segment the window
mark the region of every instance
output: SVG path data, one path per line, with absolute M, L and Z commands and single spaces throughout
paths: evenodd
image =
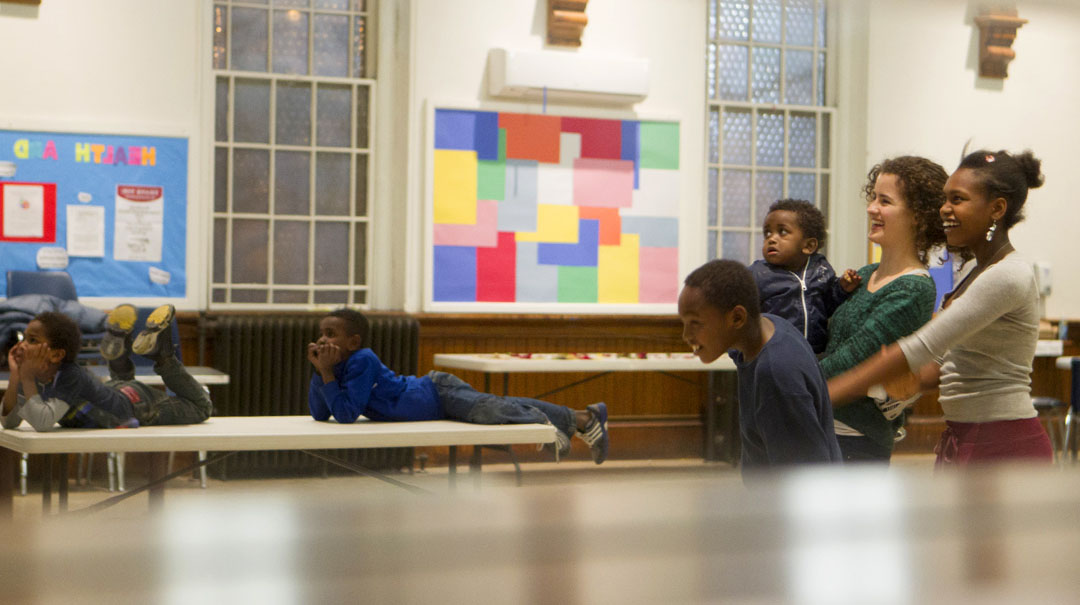
M 811 201 L 828 216 L 830 164 L 830 134 L 836 111 L 826 105 L 826 0 L 708 0 L 707 93 L 707 212 L 708 258 L 727 258 L 749 263 L 760 257 L 762 242 L 761 228 L 769 206 L 779 198 L 793 198 Z
M 370 171 L 374 88 L 368 45 L 371 20 L 366 0 L 227 0 L 214 3 L 213 64 L 216 85 L 214 193 L 211 308 L 264 307 L 302 308 L 320 305 L 367 305 L 370 268 Z

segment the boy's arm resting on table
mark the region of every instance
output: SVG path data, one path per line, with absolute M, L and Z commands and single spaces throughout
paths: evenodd
M 309 407 L 315 420 L 327 420 L 330 414 L 340 423 L 352 423 L 365 412 L 375 380 L 376 368 L 363 360 L 350 357 L 346 362 L 342 378 L 326 382 L 317 372 L 313 375 L 309 395 Z
M 19 395 L 17 402 L 11 412 L 3 416 L 2 424 L 5 429 L 12 429 L 18 427 L 22 420 L 26 420 L 35 430 L 41 432 L 53 430 L 58 422 L 67 412 L 70 406 L 65 402 L 57 398 L 42 399 L 39 393 L 27 398 Z

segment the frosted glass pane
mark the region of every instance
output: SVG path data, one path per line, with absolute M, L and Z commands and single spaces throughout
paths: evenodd
M 279 81 L 277 85 L 276 118 L 276 143 L 283 145 L 295 145 L 306 146 L 311 144 L 311 87 L 309 83 Z
M 215 155 L 214 178 L 214 212 L 226 212 L 228 209 L 227 203 L 228 185 L 228 159 L 229 153 L 228 149 L 222 148 L 215 148 Z
M 214 223 L 213 262 L 213 281 L 217 283 L 224 283 L 226 278 L 226 248 L 228 229 L 228 220 L 224 218 L 215 218 Z
M 722 119 L 722 144 L 724 164 L 751 165 L 751 110 L 735 109 L 724 109 Z
M 754 0 L 752 16 L 752 36 L 755 41 L 760 42 L 779 43 L 781 39 L 781 0 Z
M 366 65 L 366 36 L 367 30 L 365 17 L 354 17 L 353 40 L 353 73 L 354 77 L 362 78 L 367 76 Z
M 269 224 L 268 220 L 234 219 L 232 223 L 232 258 L 231 269 L 232 283 L 266 283 L 268 279 L 268 271 L 267 258 Z
M 327 153 L 319 152 L 316 157 L 316 215 L 329 215 L 348 216 L 349 212 L 350 186 L 350 176 L 349 171 L 351 159 L 350 154 L 340 153 Z
M 720 130 L 719 121 L 719 112 L 715 109 L 710 109 L 709 114 L 709 142 L 709 163 L 719 163 Z
M 753 234 L 751 255 L 754 260 L 756 260 L 763 257 L 764 239 L 763 233 L 759 230 Z
M 270 83 L 266 81 L 246 79 L 237 79 L 235 83 L 234 124 L 234 141 L 241 142 L 269 143 L 269 125 Z
M 228 140 L 228 113 L 229 109 L 228 98 L 229 83 L 228 78 L 220 77 L 216 79 L 215 101 L 215 141 L 224 142 Z
M 274 303 L 283 304 L 306 304 L 308 301 L 308 292 L 305 290 L 274 290 L 272 294 Z
M 274 228 L 274 284 L 308 284 L 308 252 L 310 244 L 309 223 L 301 221 L 276 221 Z
M 348 10 L 349 6 L 349 0 L 315 0 L 315 8 L 322 8 L 340 10 Z
M 790 120 L 789 147 L 789 165 L 796 167 L 816 167 L 816 130 L 817 120 L 815 114 L 792 113 Z
M 819 53 L 818 62 L 817 91 L 817 104 L 821 106 L 825 105 L 826 69 L 826 57 L 825 53 Z
M 235 149 L 233 157 L 234 161 L 233 176 L 233 204 L 232 211 L 236 213 L 267 213 L 269 206 L 269 152 L 263 150 Z
M 815 190 L 816 178 L 814 174 L 790 173 L 789 178 L 788 192 L 791 198 L 804 200 L 816 205 L 816 195 Z
M 765 166 L 782 166 L 784 158 L 783 150 L 784 142 L 784 112 L 762 111 L 758 115 L 756 138 L 757 164 Z
M 814 105 L 813 52 L 808 51 L 794 50 L 787 50 L 785 54 L 785 99 L 788 104 L 799 105 Z
M 267 15 L 268 11 L 261 9 L 242 8 L 234 7 L 232 11 L 231 36 L 231 69 L 236 70 L 265 72 L 267 68 L 268 34 Z
M 289 7 L 306 8 L 310 7 L 310 0 L 273 0 L 274 5 L 280 7 Z
M 713 43 L 709 43 L 707 47 L 707 95 L 709 99 L 715 99 L 717 87 L 717 66 L 718 54 L 717 45 Z
M 348 303 L 348 290 L 317 290 L 314 294 L 315 304 L 336 305 L 343 305 Z
M 787 0 L 785 11 L 785 43 L 789 45 L 814 46 L 815 22 L 814 0 Z
M 722 235 L 722 258 L 731 260 L 735 260 L 748 265 L 750 260 L 749 254 L 750 240 L 750 234 L 743 232 L 724 231 Z
M 707 253 L 707 259 L 710 260 L 717 258 L 717 247 L 718 235 L 715 230 L 709 230 L 708 234 Z
M 708 222 L 708 226 L 713 227 L 717 225 L 718 214 L 719 176 L 719 170 L 715 168 L 708 168 L 708 182 L 707 186 L 708 190 L 707 206 Z
M 831 126 L 830 114 L 821 114 L 822 123 L 821 134 L 822 139 L 821 152 L 821 165 L 825 168 L 830 168 L 831 138 L 830 128 Z
M 213 38 L 212 65 L 214 69 L 227 69 L 227 40 L 228 24 L 227 20 L 228 14 L 226 5 L 215 4 L 213 10 Z
M 310 211 L 309 199 L 310 173 L 310 154 L 306 152 L 278 151 L 275 154 L 275 200 L 274 204 L 275 214 L 294 215 L 308 215 Z
M 360 217 L 367 216 L 368 200 L 368 169 L 370 158 L 367 154 L 358 154 L 356 157 L 356 182 L 355 197 L 356 201 L 355 212 L 355 216 Z
M 763 225 L 770 206 L 783 197 L 783 172 L 767 172 L 759 171 L 756 176 L 755 191 L 755 228 Z
M 318 146 L 345 147 L 350 147 L 352 90 L 350 86 L 328 85 L 319 85 L 317 116 L 318 114 L 317 141 Z
M 273 49 L 273 71 L 278 73 L 297 74 L 308 74 L 308 14 L 293 10 L 286 11 L 276 10 L 274 14 Z
M 723 38 L 745 41 L 749 36 L 750 13 L 749 8 L 749 0 L 722 0 L 720 10 L 719 36 Z
M 268 290 L 262 289 L 232 289 L 230 302 L 237 303 L 266 303 Z
M 755 47 L 752 52 L 752 102 L 775 103 L 780 101 L 780 50 L 775 48 Z
M 357 118 L 356 125 L 357 133 L 355 146 L 359 148 L 363 149 L 368 147 L 369 132 L 369 102 L 370 88 L 365 85 L 357 87 Z
M 368 223 L 363 222 L 355 224 L 355 257 L 354 282 L 358 285 L 367 284 L 367 240 Z
M 319 285 L 334 284 L 346 284 L 348 279 L 349 237 L 349 223 L 317 222 L 315 228 L 315 283 Z
M 719 83 L 719 97 L 725 100 L 746 101 L 748 96 L 748 72 L 749 50 L 747 46 L 727 45 L 720 45 L 719 50 Z
M 313 42 L 314 62 L 314 74 L 319 75 L 344 77 L 348 76 L 349 42 L 350 34 L 349 17 L 345 15 L 328 15 L 316 14 L 314 18 L 314 38 Z
M 724 169 L 723 174 L 723 200 L 722 207 L 723 225 L 730 227 L 750 227 L 751 179 L 751 172 L 747 170 Z
M 826 8 L 827 0 L 818 0 L 817 21 L 817 26 L 818 34 L 817 45 L 821 47 L 827 47 L 826 26 Z

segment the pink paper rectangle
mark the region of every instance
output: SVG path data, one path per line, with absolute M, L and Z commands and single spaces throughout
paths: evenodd
M 491 200 L 477 200 L 477 223 L 470 225 L 434 223 L 434 245 L 492 247 L 498 244 L 497 215 L 498 202 Z
M 675 303 L 678 299 L 679 278 L 678 271 L 678 248 L 641 247 L 639 253 L 639 265 L 640 269 L 639 288 L 639 303 Z
M 634 181 L 633 160 L 618 160 L 579 158 L 574 161 L 573 187 L 574 191 L 574 204 L 581 206 L 608 207 L 631 207 Z

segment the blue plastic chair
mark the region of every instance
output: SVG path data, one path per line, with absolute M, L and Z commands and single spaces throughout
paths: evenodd
M 7 298 L 27 294 L 42 294 L 51 295 L 64 300 L 78 301 L 75 285 L 70 275 L 64 271 L 28 271 L 8 270 L 7 275 Z

